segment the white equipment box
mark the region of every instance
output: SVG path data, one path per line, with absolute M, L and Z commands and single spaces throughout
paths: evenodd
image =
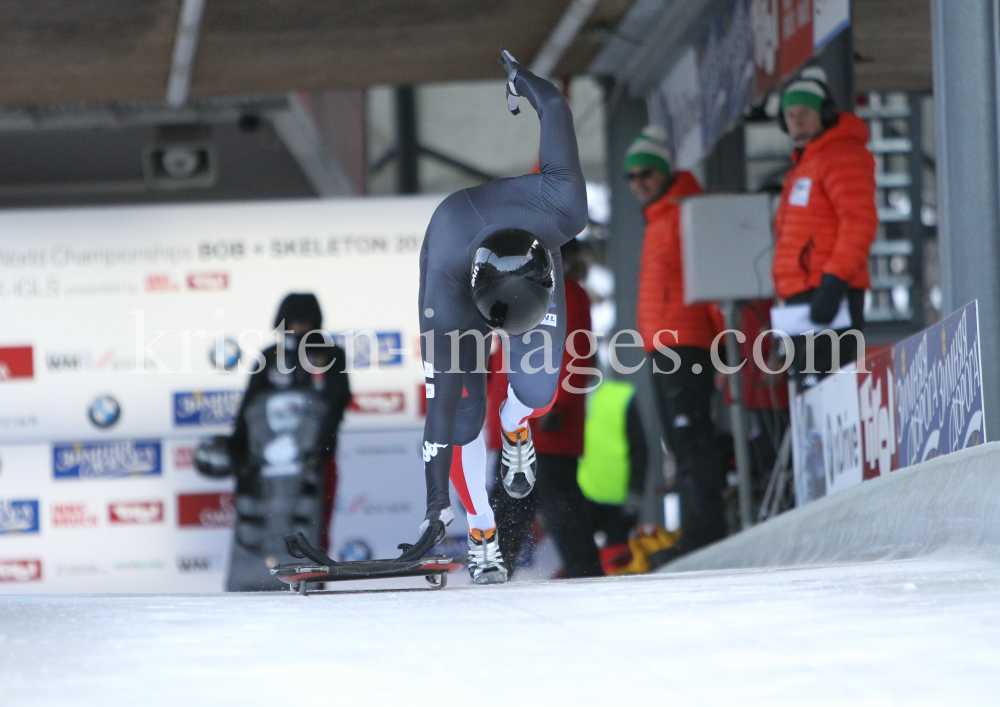
M 773 248 L 771 197 L 767 194 L 737 195 L 726 194 L 688 197 L 681 204 L 681 224 L 685 303 L 763 299 L 773 297 L 771 270 Z

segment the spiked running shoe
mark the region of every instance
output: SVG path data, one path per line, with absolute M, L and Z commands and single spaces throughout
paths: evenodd
M 501 477 L 504 488 L 509 495 L 514 498 L 523 498 L 530 494 L 535 483 L 536 473 L 536 455 L 529 427 L 525 426 L 512 433 L 502 429 Z
M 503 583 L 507 581 L 508 573 L 501 554 L 497 531 L 495 527 L 489 530 L 484 531 L 474 528 L 470 529 L 468 541 L 470 559 L 468 568 L 474 584 L 488 584 Z

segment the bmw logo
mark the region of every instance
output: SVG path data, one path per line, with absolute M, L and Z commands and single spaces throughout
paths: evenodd
M 363 540 L 355 539 L 346 542 L 341 548 L 338 554 L 339 561 L 363 561 L 372 559 L 373 555 L 372 548 Z
M 241 350 L 236 340 L 230 337 L 217 340 L 215 344 L 209 348 L 208 356 L 211 364 L 217 370 L 222 369 L 228 372 L 235 371 L 240 363 L 241 355 Z
M 95 399 L 88 409 L 88 416 L 91 422 L 97 427 L 101 429 L 106 429 L 111 427 L 117 423 L 121 415 L 121 407 L 117 400 L 113 397 L 108 395 L 103 395 Z

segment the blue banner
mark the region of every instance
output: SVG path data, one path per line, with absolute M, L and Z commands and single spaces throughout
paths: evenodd
M 745 108 L 752 101 L 754 76 L 753 34 L 751 28 L 749 0 L 733 0 L 726 11 L 715 20 L 698 46 L 698 79 L 701 91 L 702 139 L 706 153 L 742 116 Z
M 16 500 L 4 501 L 0 500 L 0 534 L 25 533 L 39 533 L 39 500 Z
M 363 370 L 369 368 L 372 363 L 372 337 L 361 334 L 350 333 L 353 343 L 353 347 L 348 346 L 347 334 L 337 334 L 332 337 L 335 344 L 341 347 L 350 355 L 351 348 L 353 348 L 353 355 L 351 365 L 354 370 Z M 402 332 L 376 332 L 377 352 L 377 362 L 379 366 L 403 365 L 402 344 Z
M 99 442 L 58 443 L 53 445 L 53 471 L 55 479 L 92 479 L 160 475 L 162 471 L 161 445 L 159 441 L 103 441 Z
M 945 454 L 981 444 L 986 441 L 983 407 L 983 397 L 977 304 L 973 302 L 918 335 L 902 342 L 895 347 L 896 405 L 896 426 L 900 469 Z
M 244 393 L 238 390 L 214 391 L 184 392 L 174 394 L 174 425 L 181 427 L 195 427 L 231 425 L 236 419 Z

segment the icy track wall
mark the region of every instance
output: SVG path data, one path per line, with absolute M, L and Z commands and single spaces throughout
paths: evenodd
M 419 357 L 416 309 L 419 245 L 439 197 L 419 197 L 5 212 L 0 220 L 0 592 L 130 592 L 219 591 L 222 587 L 234 513 L 231 481 L 202 478 L 193 468 L 193 451 L 200 437 L 229 433 L 257 351 L 273 344 L 272 323 L 278 304 L 289 291 L 317 293 L 330 332 L 373 330 L 377 346 L 360 337 L 352 353 L 354 404 L 341 435 L 339 504 L 333 525 L 334 553 L 356 558 L 393 552 L 401 537 L 411 537 L 422 518 L 423 480 L 420 444 L 423 375 Z M 365 370 L 377 358 L 380 371 Z
M 974 557 L 1000 562 L 1000 443 L 993 442 L 933 459 L 817 500 L 668 565 L 663 571 L 774 567 L 930 557 Z

